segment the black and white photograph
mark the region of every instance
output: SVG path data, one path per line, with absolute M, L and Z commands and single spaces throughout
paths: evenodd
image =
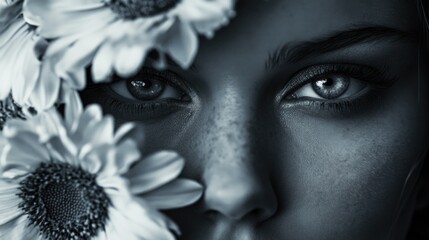
M 0 240 L 429 240 L 429 0 L 0 0 Z

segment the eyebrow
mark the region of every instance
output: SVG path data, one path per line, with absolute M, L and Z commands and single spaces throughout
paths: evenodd
M 357 44 L 377 41 L 385 39 L 397 40 L 400 39 L 409 39 L 413 37 L 413 34 L 400 30 L 383 26 L 363 26 L 333 33 L 327 36 L 315 40 L 298 43 L 297 45 L 293 46 L 290 44 L 286 44 L 277 49 L 273 52 L 269 54 L 268 58 L 265 64 L 266 69 L 271 70 L 286 62 L 294 63 L 310 57 L 350 47 Z

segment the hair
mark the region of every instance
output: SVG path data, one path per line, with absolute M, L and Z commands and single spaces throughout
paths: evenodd
M 422 206 L 417 206 L 413 216 L 407 239 L 420 240 L 429 239 L 429 182 L 429 154 L 427 154 L 420 178 L 419 191 L 417 199 L 425 199 L 427 203 Z M 416 0 L 420 20 L 420 24 L 419 29 L 420 40 L 419 44 L 422 51 L 421 54 L 429 57 L 429 0 Z

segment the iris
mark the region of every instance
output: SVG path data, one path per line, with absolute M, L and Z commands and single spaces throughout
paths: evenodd
M 164 90 L 166 85 L 165 82 L 159 80 L 153 79 L 146 79 L 142 80 L 132 80 L 127 82 L 127 88 L 131 95 L 140 100 L 151 100 L 156 98 L 160 96 Z
M 346 77 L 344 76 L 334 75 L 326 78 L 315 81 L 312 83 L 312 87 L 317 94 L 326 99 L 334 99 L 339 97 L 344 94 L 347 90 L 350 84 L 350 80 Z

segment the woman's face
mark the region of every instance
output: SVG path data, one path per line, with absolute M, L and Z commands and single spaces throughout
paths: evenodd
M 146 67 L 139 76 L 128 80 L 120 80 L 107 86 L 96 86 L 85 91 L 82 95 L 87 103 L 96 102 L 102 104 L 104 111 L 116 117 L 118 125 L 126 121 L 135 121 L 138 127 L 132 134 L 140 143 L 144 154 L 163 149 L 174 149 L 186 158 L 187 164 L 184 175 L 201 181 L 205 187 L 204 197 L 196 204 L 182 210 L 168 212 L 181 227 L 184 239 L 265 239 L 309 240 L 334 239 L 404 239 L 416 200 L 414 188 L 427 138 L 425 108 L 427 89 L 423 74 L 418 74 L 419 62 L 425 61 L 419 54 L 417 33 L 418 23 L 415 1 L 391 0 L 246 0 L 238 3 L 236 18 L 210 41 L 203 40 L 193 67 L 185 71 L 173 65 L 167 71 L 159 72 Z

